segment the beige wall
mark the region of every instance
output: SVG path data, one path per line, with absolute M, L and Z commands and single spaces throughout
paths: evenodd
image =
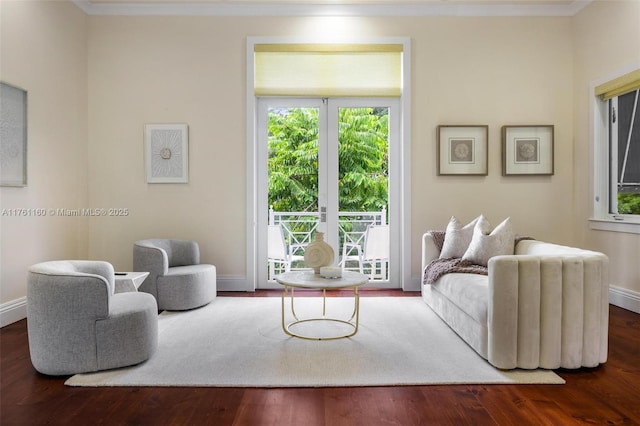
M 596 81 L 601 81 L 625 70 L 629 71 L 630 66 L 640 67 L 640 1 L 621 1 L 595 2 L 579 14 L 573 20 L 574 66 L 574 98 L 575 110 L 574 121 L 576 148 L 574 161 L 576 165 L 575 178 L 576 183 L 575 200 L 577 240 L 578 244 L 606 253 L 610 258 L 610 284 L 636 292 L 636 300 L 640 299 L 640 235 L 636 234 L 590 230 L 587 224 L 591 211 L 593 192 L 591 183 L 593 159 L 592 114 L 589 103 L 593 93 L 589 90 Z
M 430 229 L 443 229 L 452 214 L 467 221 L 483 212 L 494 225 L 509 215 L 513 219 L 516 232 L 540 239 L 570 244 L 573 238 L 571 225 L 573 216 L 571 201 L 573 188 L 571 76 L 572 72 L 570 30 L 569 20 L 561 18 L 446 18 L 415 22 L 411 36 L 414 42 L 412 171 L 413 273 L 419 274 L 420 239 L 423 232 Z M 435 148 L 436 126 L 440 124 L 462 124 L 489 124 L 489 175 L 485 177 L 464 177 L 436 176 Z M 523 124 L 555 124 L 555 175 L 550 177 L 501 176 L 501 126 Z
M 1 36 L 0 80 L 28 90 L 28 186 L 23 188 L 0 187 L 1 209 L 36 208 L 52 209 L 63 208 L 72 209 L 87 207 L 87 130 L 86 15 L 73 5 L 65 2 L 30 2 L 2 1 L 0 5 L 1 25 Z M 26 271 L 30 265 L 41 261 L 63 258 L 87 258 L 87 220 L 79 217 L 14 217 L 5 211 L 0 220 L 1 244 L 1 273 L 0 304 L 26 296 Z
M 136 239 L 154 236 L 175 236 L 200 240 L 204 260 L 217 264 L 220 276 L 242 277 L 245 273 L 246 182 L 245 79 L 245 45 L 247 36 L 319 35 L 328 28 L 362 37 L 407 36 L 412 39 L 412 222 L 412 275 L 419 275 L 420 236 L 428 229 L 443 228 L 452 214 L 467 220 L 483 212 L 495 224 L 511 215 L 518 232 L 564 243 L 571 243 L 573 168 L 571 27 L 569 18 L 365 18 L 130 17 L 91 17 L 89 33 L 89 120 L 90 202 L 94 206 L 130 208 L 130 217 L 90 221 L 90 257 L 110 259 L 119 269 L 131 267 L 131 245 Z M 145 184 L 142 137 L 143 123 L 184 122 L 190 125 L 191 173 L 189 185 L 151 185 Z M 501 177 L 500 127 L 505 124 L 555 124 L 556 134 L 556 174 L 552 177 Z M 437 177 L 435 165 L 435 129 L 438 124 L 489 124 L 489 177 Z
M 53 258 L 82 257 L 109 260 L 118 269 L 131 269 L 131 243 L 142 237 L 192 238 L 200 241 L 203 261 L 216 264 L 222 279 L 245 277 L 246 200 L 245 49 L 247 36 L 410 36 L 412 43 L 411 166 L 412 274 L 417 281 L 420 267 L 420 237 L 428 229 L 442 229 L 452 214 L 466 221 L 483 212 L 494 224 L 511 215 L 517 232 L 544 240 L 602 250 L 614 258 L 613 263 L 623 271 L 615 274 L 617 284 L 631 289 L 638 275 L 628 253 L 638 253 L 638 237 L 619 234 L 597 239 L 604 233 L 586 231 L 590 197 L 584 188 L 591 169 L 584 156 L 588 148 L 583 100 L 587 81 L 608 72 L 592 57 L 586 40 L 593 40 L 592 22 L 604 11 L 621 9 L 622 22 L 608 29 L 617 35 L 636 31 L 637 21 L 625 15 L 637 5 L 592 4 L 576 18 L 475 18 L 429 17 L 357 18 L 147 17 L 85 16 L 72 5 L 56 3 L 2 2 L 2 79 L 30 89 L 30 185 L 24 189 L 2 188 L 3 207 L 59 207 L 128 208 L 128 217 L 2 219 L 2 302 L 25 295 L 25 269 L 33 262 Z M 551 177 L 501 177 L 500 126 L 508 124 L 555 124 L 555 175 Z M 185 185 L 152 185 L 145 182 L 143 135 L 144 123 L 187 122 L 190 130 L 190 183 Z M 489 175 L 485 177 L 438 177 L 435 162 L 435 129 L 438 124 L 489 124 Z M 623 243 L 628 250 L 620 254 L 612 248 Z
M 90 221 L 89 253 L 91 257 L 109 259 L 117 269 L 128 270 L 132 267 L 132 245 L 137 239 L 170 237 L 199 240 L 202 260 L 217 265 L 219 275 L 245 275 L 245 162 L 244 59 L 243 29 L 233 20 L 221 18 L 94 18 L 90 19 L 89 44 L 89 127 L 90 203 L 95 206 L 129 208 L 130 214 L 126 217 L 104 218 Z M 146 184 L 143 139 L 143 124 L 168 122 L 188 123 L 189 127 L 190 184 Z

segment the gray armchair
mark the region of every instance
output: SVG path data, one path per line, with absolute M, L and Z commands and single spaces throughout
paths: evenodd
M 29 347 L 32 363 L 36 370 L 46 375 L 65 375 L 103 370 L 137 364 L 150 358 L 157 348 L 158 338 L 157 304 L 154 298 L 144 293 L 130 293 L 114 294 L 114 270 L 110 263 L 98 261 L 79 261 L 72 260 L 39 263 L 30 267 L 28 275 L 27 300 L 27 322 Z
M 193 241 L 169 239 L 149 239 L 135 242 L 133 250 L 133 271 L 142 271 L 150 273 L 138 290 L 149 293 L 156 298 L 159 310 L 186 310 L 203 306 L 211 302 L 216 296 L 216 269 L 214 265 L 200 264 L 199 245 Z

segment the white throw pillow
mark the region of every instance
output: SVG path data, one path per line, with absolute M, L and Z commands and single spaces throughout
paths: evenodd
M 490 258 L 499 255 L 510 255 L 514 254 L 514 235 L 510 218 L 506 219 L 501 223 L 490 233 L 491 226 L 487 219 L 482 216 L 478 221 L 474 229 L 473 236 L 468 248 L 462 258 L 478 265 L 487 266 Z
M 442 249 L 439 258 L 461 258 L 466 251 L 472 239 L 475 226 L 482 215 L 481 215 L 465 226 L 462 226 L 461 222 L 454 216 L 452 216 L 445 231 L 445 236 Z

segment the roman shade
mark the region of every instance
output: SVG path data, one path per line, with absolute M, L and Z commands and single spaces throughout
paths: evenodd
M 256 96 L 303 96 L 326 97 L 355 96 L 360 97 L 400 97 L 402 88 L 402 44 L 255 44 L 254 49 L 254 87 Z
M 628 93 L 635 90 L 640 89 L 640 69 L 639 69 L 607 82 L 600 85 L 595 88 L 595 94 L 605 100 Z

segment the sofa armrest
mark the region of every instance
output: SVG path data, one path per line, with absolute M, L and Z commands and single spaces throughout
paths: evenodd
M 422 238 L 422 255 L 421 272 L 423 273 L 426 266 L 433 260 L 437 259 L 440 255 L 440 251 L 435 243 L 434 238 L 431 232 L 426 232 Z
M 544 256 L 540 255 L 517 255 L 497 256 L 489 259 L 489 284 L 487 324 L 488 328 L 488 361 L 499 368 L 566 368 L 593 367 L 606 361 L 608 336 L 608 259 L 604 254 L 585 251 L 583 255 L 573 254 Z

